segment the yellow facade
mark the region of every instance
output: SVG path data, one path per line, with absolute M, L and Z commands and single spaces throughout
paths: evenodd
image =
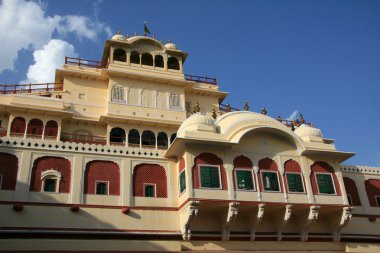
M 378 252 L 380 233 L 379 221 L 380 209 L 376 205 L 376 180 L 380 180 L 380 168 L 342 165 L 353 153 L 336 150 L 333 140 L 324 138 L 320 130 L 304 122 L 290 126 L 263 114 L 246 111 L 221 110 L 220 105 L 228 93 L 219 90 L 216 80 L 184 75 L 183 68 L 187 55 L 172 43 L 164 44 L 153 38 L 142 36 L 127 38 L 116 34 L 112 39 L 106 41 L 101 62 L 67 58 L 62 68 L 56 70 L 55 84 L 35 86 L 5 87 L 0 95 L 0 164 L 0 251 L 56 250 L 71 251 L 221 251 L 301 251 Z M 97 166 L 98 174 L 91 175 L 89 171 L 94 162 L 116 168 L 114 176 Z M 240 189 L 239 169 L 252 178 L 251 188 Z M 345 186 L 347 176 L 357 187 L 360 204 L 351 203 L 358 199 L 350 194 L 352 189 Z M 17 161 L 17 173 L 14 185 L 9 181 L 11 159 Z M 290 187 L 291 174 L 298 175 L 300 190 L 293 191 Z M 218 179 L 211 178 L 213 186 L 208 186 L 204 171 L 216 171 Z M 322 189 L 323 179 L 331 183 L 331 192 L 324 194 Z M 68 165 L 68 171 L 55 169 L 58 161 Z M 367 184 L 374 188 L 368 196 Z M 117 189 L 113 190 L 113 180 L 117 180 Z M 325 164 L 333 171 L 324 172 Z M 52 121 L 56 122 L 57 127 L 49 127 Z

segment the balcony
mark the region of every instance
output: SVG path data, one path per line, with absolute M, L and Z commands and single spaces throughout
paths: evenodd
M 185 80 L 189 81 L 193 81 L 199 83 L 214 85 L 217 85 L 217 79 L 215 78 L 205 77 L 197 76 L 189 74 L 185 74 Z
M 63 84 L 61 83 L 45 83 L 33 84 L 29 83 L 31 84 L 20 84 L 4 85 L 0 84 L 0 94 L 16 94 L 35 93 L 49 93 L 55 91 L 63 91 Z M 47 94 L 45 95 L 41 95 L 47 97 L 51 97 L 51 94 Z M 62 98 L 59 96 L 55 98 Z
M 65 64 L 67 65 L 71 65 L 80 67 L 95 68 L 97 69 L 108 68 L 108 63 L 106 62 L 102 62 L 94 60 L 90 60 L 81 58 L 65 57 Z

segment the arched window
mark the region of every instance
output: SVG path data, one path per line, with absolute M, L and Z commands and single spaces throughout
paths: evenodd
M 131 146 L 139 146 L 140 144 L 140 136 L 139 132 L 135 129 L 133 129 L 129 131 L 128 138 L 128 145 Z
M 176 135 L 178 134 L 174 133 L 173 133 L 170 138 L 170 144 L 172 144 L 176 138 Z
M 142 145 L 148 147 L 155 147 L 156 140 L 155 135 L 152 131 L 147 130 L 142 133 Z
M 17 180 L 18 168 L 18 159 L 16 156 L 6 153 L 0 153 L 0 190 L 15 190 Z
M 60 187 L 61 177 L 62 179 L 62 174 L 59 172 L 53 169 L 51 169 L 49 170 L 43 171 L 41 174 L 42 186 L 41 188 L 43 192 L 58 192 Z
M 143 65 L 153 66 L 153 56 L 149 53 L 143 53 L 142 56 L 142 60 L 141 58 L 142 64 Z
M 346 191 L 348 200 L 350 205 L 356 206 L 360 206 L 361 204 L 359 193 L 354 180 L 348 177 L 344 177 L 343 180 L 344 180 L 344 184 Z
M 116 61 L 126 62 L 126 51 L 122 49 L 118 48 L 119 49 L 115 49 L 113 55 L 113 60 Z
M 128 98 L 127 100 L 128 104 L 133 105 L 138 105 L 139 103 L 139 92 L 138 88 L 136 88 L 130 87 L 128 93 Z
M 52 120 L 51 120 L 47 122 L 45 126 L 44 137 L 46 139 L 56 139 L 58 134 L 58 125 L 56 121 Z
M 168 58 L 168 68 L 170 69 L 179 70 L 180 68 L 179 62 L 177 58 L 172 56 Z
M 257 188 L 255 188 L 254 176 L 252 172 L 252 168 L 253 166 L 252 161 L 248 158 L 242 155 L 236 157 L 233 162 L 234 166 L 234 175 L 233 173 L 235 183 L 234 185 L 236 190 L 253 191 Z
M 258 162 L 260 174 L 259 181 L 262 191 L 275 192 L 282 192 L 282 185 L 278 171 L 278 167 L 275 161 L 269 158 L 264 158 Z
M 121 128 L 115 127 L 117 128 L 112 128 L 110 134 L 110 144 L 113 145 L 124 145 L 125 143 L 126 138 L 125 131 Z
M 43 191 L 47 191 L 65 193 L 70 193 L 71 169 L 71 164 L 69 160 L 59 157 L 55 157 L 45 156 L 39 158 L 35 160 L 33 164 L 31 178 L 30 187 L 30 191 L 36 191 L 38 192 Z
M 87 163 L 85 172 L 84 177 L 84 194 L 109 195 L 120 195 L 120 170 L 118 164 L 110 161 L 104 161 L 96 160 Z
M 161 166 L 156 164 L 140 164 L 135 167 L 133 173 L 133 196 L 142 197 L 148 197 L 167 198 L 167 180 L 166 173 L 165 169 Z
M 290 193 L 305 193 L 304 180 L 302 174 L 301 168 L 298 162 L 294 160 L 290 159 L 284 163 L 285 174 L 285 178 L 284 179 L 286 187 L 284 188 Z
M 369 179 L 364 182 L 366 191 L 370 206 L 373 207 L 380 207 L 380 180 L 378 179 Z
M 310 178 L 312 187 L 314 194 L 322 194 L 337 195 L 341 195 L 340 187 L 338 179 L 335 173 L 335 172 L 334 168 L 327 163 L 319 161 L 314 163 L 311 167 L 311 171 Z
M 28 124 L 27 133 L 27 137 L 30 138 L 39 138 L 42 136 L 43 128 L 43 123 L 41 120 L 37 119 L 32 119 Z
M 160 55 L 156 55 L 155 58 L 155 67 L 158 67 L 163 68 L 164 66 L 164 61 L 162 56 Z
M 20 117 L 15 117 L 17 118 L 14 118 L 11 124 L 11 130 L 10 132 L 11 136 L 18 136 L 23 137 L 25 132 L 26 127 L 26 123 L 24 118 Z
M 125 95 L 124 88 L 122 86 L 118 85 L 114 85 L 112 88 L 111 93 L 111 101 L 117 102 L 121 102 L 125 103 Z
M 136 64 L 140 64 L 140 56 L 138 52 L 134 51 L 132 51 L 130 55 L 130 62 Z
M 162 108 L 167 109 L 167 96 L 165 91 L 158 91 L 157 93 L 156 100 L 157 102 L 156 103 L 158 108 Z
M 165 148 L 165 150 L 168 146 L 168 138 L 166 134 L 167 133 L 161 132 L 159 134 L 158 132 L 157 140 L 157 144 L 158 148 Z
M 153 90 L 145 89 L 143 89 L 141 96 L 141 104 L 142 106 L 153 107 L 155 106 L 155 101 L 154 94 Z

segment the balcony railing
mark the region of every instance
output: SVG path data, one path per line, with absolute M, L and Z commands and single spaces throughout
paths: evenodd
M 25 93 L 46 92 L 59 91 L 63 91 L 63 84 L 61 83 L 45 83 L 33 84 L 29 83 L 31 84 L 16 84 L 6 85 L 0 84 L 0 93 L 3 94 L 10 94 Z
M 189 81 L 193 81 L 195 82 L 209 84 L 213 85 L 217 85 L 217 80 L 216 78 L 204 77 L 188 74 L 185 74 L 185 80 Z
M 85 59 L 81 58 L 65 57 L 65 64 L 70 65 L 79 66 L 79 67 L 83 66 L 84 67 L 100 69 L 103 68 L 107 68 L 109 63 L 92 60 Z
M 61 141 L 66 142 L 84 143 L 102 145 L 106 145 L 107 139 L 106 137 L 102 136 L 96 136 L 81 134 L 77 134 L 61 133 Z

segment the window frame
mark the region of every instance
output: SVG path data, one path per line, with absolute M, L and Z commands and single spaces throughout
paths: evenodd
M 375 195 L 375 199 L 377 206 L 375 207 L 380 207 L 380 195 Z M 378 200 L 379 197 L 379 202 Z
M 294 194 L 305 194 L 307 193 L 306 190 L 304 179 L 303 173 L 301 172 L 285 172 L 286 184 L 287 193 Z M 297 174 L 301 176 L 301 178 L 303 190 L 302 192 L 291 192 L 289 189 L 289 184 L 287 176 L 287 174 Z
M 101 180 L 95 180 L 95 187 L 94 185 L 95 189 L 94 194 L 96 195 L 105 196 L 110 195 L 109 192 L 109 181 Z M 98 183 L 105 183 L 106 185 L 106 194 L 97 194 L 97 187 Z
M 143 197 L 148 198 L 157 198 L 157 195 L 156 184 L 150 183 L 144 183 L 143 186 Z M 154 195 L 153 197 L 147 196 L 146 197 L 145 190 L 146 186 L 153 186 L 154 190 Z
M 58 193 L 58 188 L 57 190 L 58 186 L 58 179 L 54 177 L 46 176 L 43 180 L 42 186 L 41 187 L 41 191 L 45 193 Z M 46 191 L 45 188 L 46 184 L 46 180 L 53 180 L 55 181 L 54 185 L 55 187 L 54 191 Z
M 235 184 L 235 190 L 238 191 L 255 192 L 256 190 L 256 185 L 255 176 L 252 170 L 253 169 L 241 168 L 234 168 Z M 244 189 L 239 189 L 238 186 L 237 176 L 236 172 L 239 171 L 249 171 L 251 173 L 253 189 L 248 189 L 250 190 Z
M 314 172 L 314 176 L 318 191 L 318 195 L 335 196 L 337 196 L 337 192 L 335 184 L 333 175 L 331 174 L 333 173 L 327 172 Z M 321 193 L 320 191 L 318 182 L 317 177 L 318 174 L 330 175 L 330 177 L 332 181 L 334 189 L 334 193 L 333 194 L 325 193 Z
M 351 194 L 348 193 L 346 194 L 349 205 L 354 206 L 353 201 Z
M 44 171 L 41 174 L 41 192 L 50 193 L 59 193 L 61 178 L 62 180 L 62 173 L 52 168 Z M 51 192 L 47 191 L 45 191 L 45 180 L 48 179 L 52 179 L 56 181 L 55 184 L 55 191 Z
M 180 195 L 182 195 L 185 191 L 186 193 L 187 187 L 186 180 L 186 176 L 185 169 L 183 169 L 179 174 L 178 187 Z M 181 176 L 184 172 L 185 176 L 185 187 L 183 191 L 181 191 Z
M 124 86 L 118 84 L 114 84 L 111 88 L 110 101 L 111 103 L 122 104 L 127 104 L 127 94 L 126 90 Z M 120 95 L 121 94 L 124 94 L 122 95 L 124 99 L 119 99 L 113 98 L 114 93 L 114 89 L 118 89 L 122 91 L 123 92 L 116 92 Z
M 224 188 L 222 187 L 221 172 L 220 165 L 214 165 L 202 164 L 198 164 L 198 172 L 199 188 L 202 189 L 217 190 L 221 190 Z M 201 169 L 200 171 L 201 166 L 214 167 L 216 167 L 218 170 L 219 187 L 220 188 L 203 187 L 202 188 L 201 177 Z
M 278 171 L 268 170 L 260 170 L 261 181 L 262 191 L 263 192 L 282 193 L 280 192 L 282 192 L 281 183 L 280 185 L 279 173 Z M 268 173 L 273 173 L 277 174 L 277 180 L 279 188 L 279 190 L 277 191 L 269 190 L 265 190 L 263 176 L 263 172 L 265 173 L 270 172 Z
M 3 176 L 4 178 L 3 174 L 0 174 L 0 191 L 2 188 Z
M 169 95 L 169 109 L 174 110 L 183 110 L 182 103 L 181 94 L 179 93 L 171 92 Z M 171 102 L 172 100 L 171 96 L 172 97 L 173 96 L 178 96 L 179 105 L 178 107 L 176 106 L 172 106 Z

